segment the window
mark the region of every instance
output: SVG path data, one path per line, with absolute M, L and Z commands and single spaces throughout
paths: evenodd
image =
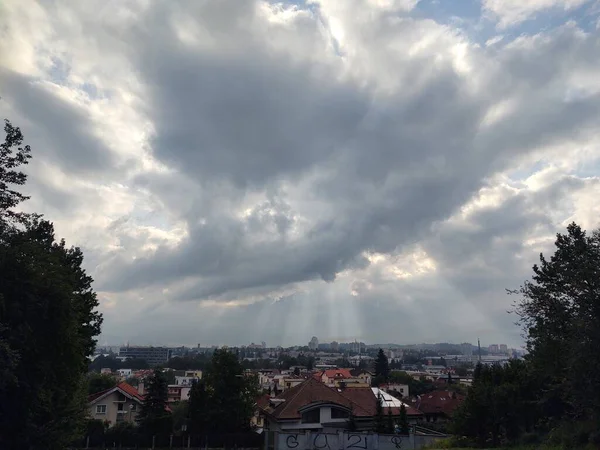
M 302 414 L 302 423 L 320 423 L 320 408 L 317 408 L 310 411 L 308 411 Z
M 96 414 L 106 414 L 106 405 L 96 405 Z
M 119 403 L 117 406 L 117 411 L 119 411 L 119 412 L 124 410 L 123 405 L 124 407 L 123 403 Z
M 331 411 L 331 418 L 334 419 L 344 419 L 349 418 L 349 414 L 348 412 L 341 409 L 336 408 L 332 408 Z

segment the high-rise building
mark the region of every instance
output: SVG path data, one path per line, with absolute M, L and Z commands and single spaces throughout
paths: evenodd
M 472 357 L 473 353 L 473 346 L 469 343 L 462 343 L 460 346 L 462 354 L 469 357 Z
M 134 347 L 129 345 L 125 347 L 120 347 L 119 352 L 119 357 L 126 359 L 142 359 L 146 361 L 149 366 L 155 366 L 166 363 L 170 359 L 171 355 L 170 349 L 164 347 L 138 346 Z
M 313 336 L 308 345 L 308 347 L 312 350 L 316 350 L 318 349 L 319 341 L 317 337 L 315 336 Z
M 506 344 L 500 344 L 499 347 L 499 352 L 505 354 L 509 353 L 508 352 L 508 348 Z
M 330 344 L 331 350 L 336 352 L 339 351 L 339 343 L 336 341 L 332 341 Z
M 489 345 L 488 350 L 489 353 L 495 354 L 499 352 L 499 348 L 497 344 L 491 344 L 493 345 Z

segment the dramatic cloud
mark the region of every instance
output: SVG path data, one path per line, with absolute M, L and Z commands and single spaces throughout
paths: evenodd
M 8 1 L 3 7 L 0 40 L 0 112 L 22 128 L 35 153 L 27 190 L 33 197 L 25 208 L 42 212 L 55 222 L 59 233 L 85 250 L 87 267 L 96 280 L 105 318 L 103 342 L 234 343 L 265 340 L 275 345 L 303 342 L 311 338 L 389 342 L 448 341 L 521 342 L 504 288 L 516 288 L 527 276 L 540 251 L 552 251 L 552 236 L 573 219 L 590 228 L 598 226 L 599 158 L 597 131 L 600 119 L 599 61 L 600 42 L 596 31 L 585 31 L 564 13 L 583 5 L 584 1 L 483 2 L 480 9 L 504 29 L 542 12 L 561 11 L 564 22 L 513 37 L 474 36 L 454 20 L 443 20 L 428 13 L 435 5 L 425 1 L 323 0 L 297 4 L 223 0 L 212 2 L 33 3 Z

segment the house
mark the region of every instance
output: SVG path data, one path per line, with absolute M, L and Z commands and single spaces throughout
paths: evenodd
M 437 390 L 411 399 L 410 404 L 417 409 L 424 413 L 426 422 L 441 422 L 448 421 L 452 416 L 457 407 L 464 401 L 464 395 L 444 390 Z
M 169 384 L 168 387 L 168 394 L 167 401 L 169 404 L 178 402 L 189 399 L 189 394 L 191 390 L 192 384 Z
M 117 369 L 117 371 L 121 377 L 126 378 L 127 378 L 132 376 L 132 369 Z
M 335 386 L 335 380 L 346 379 L 352 378 L 352 376 L 349 369 L 341 369 L 335 368 L 321 371 L 314 374 L 315 378 L 325 384 L 331 387 Z
M 88 410 L 91 418 L 108 422 L 111 426 L 123 422 L 134 422 L 138 412 L 143 402 L 143 396 L 132 386 L 125 382 L 122 382 L 114 387 L 92 395 L 88 397 Z
M 364 382 L 370 386 L 372 384 L 372 380 L 373 374 L 366 370 L 358 368 L 354 368 L 350 370 L 350 372 L 351 376 L 357 378 L 361 379 Z
M 195 377 L 181 376 L 175 376 L 175 383 L 176 385 L 185 386 L 191 386 L 194 382 L 199 380 L 200 379 Z
M 290 378 L 287 377 L 283 379 L 283 389 L 284 391 L 292 388 L 300 384 L 306 380 L 304 378 L 288 377 Z
M 387 383 L 379 386 L 379 387 L 387 392 L 391 392 L 400 397 L 400 398 L 409 397 L 409 386 L 405 384 L 395 383 Z
M 203 372 L 200 370 L 185 370 L 184 372 L 184 376 L 187 377 L 194 378 L 199 380 L 203 378 L 202 377 Z
M 384 415 L 390 411 L 394 419 L 398 420 L 402 402 L 377 388 L 363 387 L 332 388 L 313 377 L 284 392 L 275 398 L 263 399 L 260 411 L 265 417 L 265 427 L 270 431 L 309 431 L 334 432 L 340 429 L 348 429 L 351 417 L 359 431 L 372 429 L 377 410 L 377 401 L 382 403 Z M 423 413 L 405 403 L 409 421 L 415 423 L 423 417 Z

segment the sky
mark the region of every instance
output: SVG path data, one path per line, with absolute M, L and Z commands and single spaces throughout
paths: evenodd
M 40 212 L 55 224 L 56 233 L 84 251 L 86 271 L 93 277 L 104 321 L 100 344 L 233 345 L 264 341 L 269 345 L 306 344 L 314 334 L 321 342 L 361 340 L 368 343 L 474 342 L 522 345 L 522 332 L 509 312 L 518 297 L 505 294 L 529 278 L 540 253 L 551 254 L 555 235 L 573 221 L 590 230 L 599 227 L 600 199 L 600 0 L 319 0 L 271 2 L 254 0 L 152 1 L 3 0 L 0 4 L 0 115 L 20 127 L 32 151 L 24 210 Z

